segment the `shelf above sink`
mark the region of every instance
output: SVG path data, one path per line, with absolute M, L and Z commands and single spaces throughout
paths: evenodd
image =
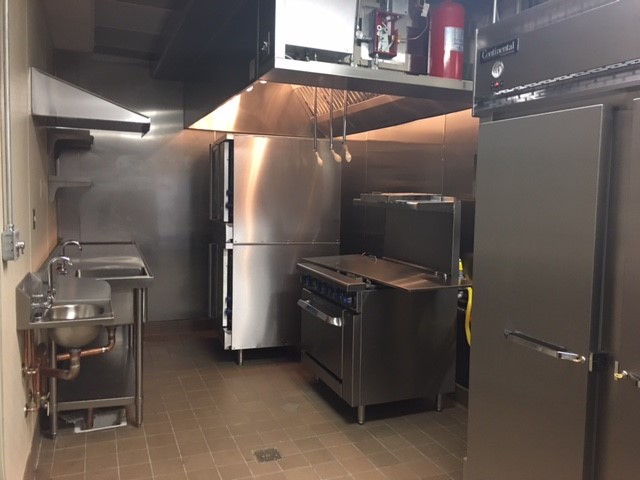
M 90 187 L 94 184 L 91 179 L 83 177 L 69 177 L 53 176 L 49 176 L 48 180 L 49 186 L 49 201 L 54 202 L 57 191 L 62 188 L 83 188 Z

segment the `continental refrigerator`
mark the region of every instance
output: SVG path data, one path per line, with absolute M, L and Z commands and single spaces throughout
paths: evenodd
M 474 113 L 481 118 L 477 159 L 473 331 L 471 350 L 468 449 L 464 480 L 626 480 L 638 478 L 640 467 L 640 328 L 638 301 L 640 294 L 640 99 L 640 3 L 636 0 L 551 0 L 478 30 Z
M 238 361 L 242 364 L 243 350 L 287 345 L 298 346 L 300 341 L 299 313 L 296 303 L 300 287 L 295 265 L 300 258 L 337 254 L 339 249 L 340 203 L 340 164 L 333 160 L 327 141 L 318 141 L 318 150 L 324 162 L 317 161 L 312 139 L 245 135 L 228 135 L 211 147 L 210 221 L 212 234 L 210 249 L 210 315 L 216 324 L 225 348 L 238 352 Z

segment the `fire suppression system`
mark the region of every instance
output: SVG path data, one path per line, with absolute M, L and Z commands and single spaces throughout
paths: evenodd
M 373 37 L 373 49 L 371 54 L 380 58 L 389 59 L 395 57 L 398 51 L 398 43 L 399 39 L 396 27 L 396 22 L 401 15 L 377 9 L 372 12 L 373 18 L 373 24 L 375 29 Z
M 452 0 L 444 0 L 431 8 L 430 48 L 429 52 L 430 60 L 430 66 L 429 73 L 434 76 L 457 79 L 462 79 L 464 56 L 464 35 L 465 13 L 464 7 Z

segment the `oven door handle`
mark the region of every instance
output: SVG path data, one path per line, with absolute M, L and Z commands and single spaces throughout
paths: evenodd
M 297 305 L 303 309 L 317 318 L 330 325 L 338 327 L 342 327 L 342 318 L 338 317 L 332 317 L 321 311 L 312 305 L 307 301 L 302 299 L 298 299 Z

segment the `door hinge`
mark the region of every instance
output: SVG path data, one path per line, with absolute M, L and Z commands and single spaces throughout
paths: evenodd
M 609 367 L 610 363 L 610 356 L 608 352 L 591 352 L 589 355 L 589 361 L 588 363 L 590 372 L 597 372 L 605 370 Z

